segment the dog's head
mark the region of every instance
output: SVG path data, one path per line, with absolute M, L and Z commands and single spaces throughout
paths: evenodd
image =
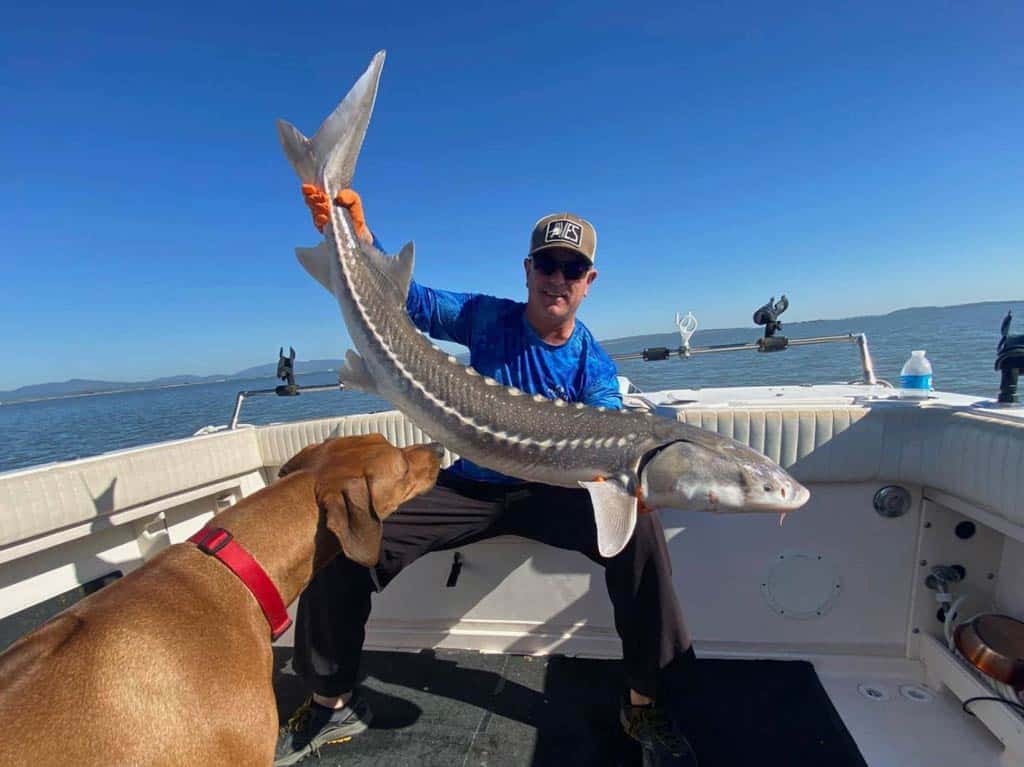
M 281 467 L 279 477 L 299 471 L 308 471 L 314 474 L 317 502 L 325 514 L 327 528 L 336 535 L 345 555 L 354 561 L 368 567 L 376 565 L 380 552 L 382 537 L 382 522 L 404 502 L 430 489 L 435 483 L 444 450 L 436 443 L 415 445 L 397 449 L 379 434 L 361 436 L 333 438 L 319 444 L 307 446 Z

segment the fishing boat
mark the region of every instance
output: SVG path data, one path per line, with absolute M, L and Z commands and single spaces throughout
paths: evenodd
M 716 353 L 782 351 L 795 344 L 849 342 L 859 350 L 859 380 L 827 384 L 640 391 L 627 380 L 621 381 L 626 405 L 733 437 L 776 460 L 811 490 L 811 502 L 780 524 L 774 516 L 662 512 L 678 591 L 700 660 L 689 732 L 703 764 L 758 764 L 901 765 L 1024 765 L 1024 727 L 1019 619 L 1024 617 L 1024 409 L 1011 402 L 937 391 L 913 400 L 876 376 L 864 335 L 788 341 L 767 320 L 764 338 L 727 347 L 692 347 L 683 320 L 679 348 L 648 349 L 633 355 L 652 360 Z M 370 732 L 319 755 L 321 764 L 527 765 L 639 763 L 616 725 L 618 640 L 600 569 L 581 556 L 511 536 L 425 556 L 376 597 L 367 633 L 363 684 L 377 717 Z M 248 396 L 299 391 L 282 356 L 284 385 L 268 392 L 241 392 L 228 424 L 192 437 L 0 474 L 0 648 L 77 600 L 138 567 L 168 546 L 185 540 L 219 513 L 274 481 L 279 467 L 304 446 L 333 436 L 380 432 L 398 446 L 430 439 L 397 410 L 251 427 L 243 424 L 242 407 Z M 283 718 L 306 693 L 290 669 L 291 633 L 275 643 L 278 697 Z M 1004 323 L 1004 399 L 1013 400 L 1024 337 L 1009 337 Z

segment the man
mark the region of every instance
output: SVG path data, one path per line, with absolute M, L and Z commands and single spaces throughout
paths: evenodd
M 405 567 L 425 553 L 454 548 L 499 535 L 513 534 L 582 553 L 604 567 L 623 653 L 626 681 L 619 719 L 627 733 L 669 763 L 696 765 L 693 752 L 666 709 L 655 700 L 683 687 L 695 661 L 671 579 L 671 568 L 664 533 L 655 513 L 640 515 L 632 541 L 620 554 L 608 560 L 598 555 L 592 507 L 587 491 L 523 482 L 461 459 L 440 475 L 434 490 L 404 504 L 384 522 L 381 557 L 373 573 L 341 555 L 317 574 L 299 601 L 294 666 L 313 691 L 312 697 L 291 719 L 280 737 L 275 766 L 295 764 L 324 745 L 365 731 L 372 715 L 355 686 L 373 590 L 383 589 Z M 588 221 L 566 212 L 542 217 L 534 227 L 524 267 L 528 296 L 526 304 L 484 295 L 446 292 L 411 283 L 406 309 L 415 325 L 435 339 L 461 343 L 470 348 L 470 363 L 478 372 L 526 392 L 597 406 L 621 408 L 615 365 L 575 314 L 595 281 L 596 232 Z M 349 210 L 359 237 L 375 241 L 367 226 L 360 199 L 352 190 L 343 190 L 334 201 Z M 319 189 L 306 184 L 302 189 L 318 229 L 329 220 L 329 201 Z

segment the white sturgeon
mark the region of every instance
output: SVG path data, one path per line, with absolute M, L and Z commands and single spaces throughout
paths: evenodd
M 628 543 L 635 525 L 639 500 L 649 509 L 788 512 L 803 506 L 810 493 L 774 462 L 743 444 L 711 432 L 660 417 L 567 403 L 525 394 L 481 375 L 433 345 L 412 323 L 404 309 L 415 258 L 411 242 L 392 258 L 357 238 L 348 211 L 333 205 L 331 219 L 324 228 L 325 240 L 315 248 L 295 250 L 302 264 L 337 300 L 356 351 L 348 351 L 340 379 L 345 385 L 378 394 L 402 411 L 434 439 L 469 460 L 514 477 L 561 486 L 586 488 L 592 497 L 600 554 L 612 557 Z M 339 190 L 349 187 L 374 103 L 385 54 L 381 51 L 311 140 L 285 121 L 277 122 L 284 151 L 303 183 L 317 184 L 332 199 Z

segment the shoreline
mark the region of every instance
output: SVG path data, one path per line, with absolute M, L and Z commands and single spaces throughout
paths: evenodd
M 209 380 L 168 384 L 131 386 L 122 388 L 99 391 L 92 391 L 4 400 L 0 402 L 0 406 L 8 406 L 71 399 L 137 392 L 182 388 L 196 386 L 227 383 L 234 381 L 262 381 L 269 380 L 262 377 L 244 378 L 234 378 L 228 377 Z M 334 368 L 325 370 L 307 371 L 295 374 L 297 378 L 304 376 L 335 372 Z

